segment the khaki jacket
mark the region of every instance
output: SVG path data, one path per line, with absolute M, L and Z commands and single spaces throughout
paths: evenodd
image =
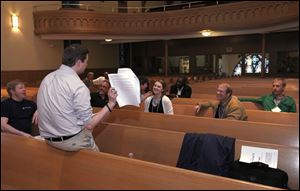
M 232 96 L 230 100 L 223 104 L 225 105 L 224 114 L 223 118 L 227 119 L 236 120 L 241 120 L 246 121 L 248 117 L 245 110 L 244 106 L 241 103 L 236 96 Z M 214 101 L 210 102 L 201 104 L 201 107 L 207 108 L 208 107 L 212 107 L 213 109 L 213 117 L 215 116 L 218 108 L 219 102 L 217 101 Z

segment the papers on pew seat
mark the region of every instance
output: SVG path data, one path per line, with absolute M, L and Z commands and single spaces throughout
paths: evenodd
M 118 94 L 117 99 L 117 100 L 119 107 L 122 107 L 126 105 L 131 105 L 139 107 L 140 103 L 140 84 L 139 80 L 132 70 L 129 68 L 119 68 L 117 74 L 108 74 L 109 80 L 112 87 L 116 89 Z
M 249 163 L 256 162 L 261 162 L 269 165 L 269 167 L 273 168 L 277 168 L 278 160 L 278 150 L 272 149 L 262 148 L 258 147 L 242 146 L 241 148 L 241 152 L 240 161 L 243 162 Z

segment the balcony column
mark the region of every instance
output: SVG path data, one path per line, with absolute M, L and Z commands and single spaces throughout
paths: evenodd
M 164 58 L 165 56 L 165 61 L 164 66 L 165 76 L 168 76 L 168 43 L 166 39 L 165 41 L 165 54 Z
M 261 78 L 264 78 L 265 76 L 265 34 L 262 34 L 262 58 L 261 73 Z

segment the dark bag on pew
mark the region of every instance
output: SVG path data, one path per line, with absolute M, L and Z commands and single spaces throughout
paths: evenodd
M 197 171 L 216 175 L 223 176 L 227 176 L 231 165 L 234 161 L 235 149 L 235 138 L 213 134 L 197 133 L 186 133 L 183 141 L 176 167 Z
M 281 188 L 288 189 L 288 175 L 285 171 L 278 169 L 270 168 L 267 164 L 259 162 L 247 163 L 242 162 L 238 161 L 235 161 L 231 166 L 230 170 L 229 171 L 229 177 L 232 178 L 262 184 Z

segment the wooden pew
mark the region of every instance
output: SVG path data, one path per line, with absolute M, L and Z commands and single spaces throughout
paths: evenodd
M 233 87 L 232 86 L 234 95 L 253 96 L 260 96 L 268 94 L 273 90 L 270 88 L 266 88 L 250 87 L 247 85 L 244 87 Z M 212 87 L 207 87 L 207 85 L 196 86 L 194 85 L 191 87 L 194 94 L 195 93 L 200 93 L 211 94 L 215 94 L 216 92 L 217 86 L 218 84 Z M 292 97 L 299 98 L 298 96 L 299 92 L 298 90 L 287 90 L 286 89 L 285 94 Z
M 282 124 L 295 125 L 299 127 L 299 113 L 291 113 L 283 112 L 279 113 L 266 111 L 256 110 L 246 110 L 248 117 L 247 121 L 259 122 L 268 123 L 275 123 Z M 179 115 L 188 115 L 195 116 L 195 106 L 193 105 L 173 104 L 174 114 Z M 212 108 L 208 108 L 206 109 L 202 108 L 199 116 L 204 117 L 208 117 L 213 118 L 213 112 Z
M 140 189 L 212 189 L 275 189 L 277 188 L 255 184 L 207 174 L 144 161 L 131 159 L 106 153 L 83 150 L 76 152 L 66 152 L 53 148 L 42 141 L 19 136 L 1 133 L 1 189 L 72 189 Z
M 175 104 L 193 105 L 197 105 L 198 103 L 207 102 L 211 100 L 215 100 L 216 99 L 212 99 L 204 98 L 205 99 L 199 98 L 174 98 L 173 100 L 172 98 L 172 103 Z M 245 109 L 258 110 L 264 110 L 262 106 L 260 104 L 252 102 L 242 102 L 243 106 L 244 104 Z M 299 111 L 299 102 L 296 102 L 296 109 L 298 113 Z
M 102 124 L 95 128 L 93 133 L 95 140 L 101 151 L 122 156 L 128 157 L 130 152 L 133 154 L 133 158 L 166 165 L 176 166 L 184 136 L 185 133 L 155 129 L 146 128 L 130 126 L 118 124 L 111 124 L 108 123 Z M 299 148 L 295 148 L 279 145 L 256 142 L 247 141 L 236 139 L 235 146 L 235 160 L 239 160 L 240 156 L 241 146 L 251 146 L 274 149 L 278 150 L 278 168 L 287 172 L 289 176 L 289 186 L 293 189 L 299 189 Z
M 272 92 L 272 80 L 265 80 L 257 78 L 252 78 L 254 79 L 231 79 L 217 80 L 213 80 L 201 83 L 193 83 L 191 86 L 193 92 L 192 97 L 198 97 L 197 94 L 210 94 L 215 95 L 216 93 L 217 86 L 221 83 L 229 83 L 231 86 L 233 90 L 233 94 L 237 96 L 241 96 L 250 97 L 255 96 L 255 97 L 264 95 L 269 94 Z M 285 89 L 285 94 L 299 100 L 299 79 L 293 80 L 287 80 L 287 85 Z
M 173 100 L 172 98 L 172 103 L 175 104 L 192 105 L 196 106 L 199 103 L 207 102 L 212 100 L 216 100 L 214 99 L 209 99 L 193 98 L 174 98 Z M 263 107 L 259 104 L 251 102 L 242 102 L 243 106 L 244 104 L 245 109 L 259 110 L 263 110 Z
M 268 111 L 260 110 L 253 110 L 247 109 L 246 112 L 248 116 L 247 122 L 248 121 L 258 122 L 269 123 L 274 123 L 292 125 L 299 126 L 299 113 L 289 113 L 285 112 L 277 113 Z M 176 115 L 180 115 L 195 116 L 195 105 L 194 105 L 173 104 L 174 114 Z M 206 117 L 213 118 L 213 112 L 212 108 L 202 108 L 198 116 L 202 117 Z M 127 110 L 142 111 L 144 111 L 143 105 L 141 105 L 141 107 L 130 106 L 129 105 L 118 109 Z
M 219 119 L 200 117 L 176 115 L 165 115 L 154 113 L 146 113 L 137 111 L 121 110 L 115 109 L 105 120 L 105 122 L 112 123 L 145 127 L 150 128 L 176 131 L 180 132 L 199 133 L 211 133 L 234 137 L 240 139 L 249 141 L 262 142 L 273 144 L 277 144 L 299 148 L 299 128 L 291 125 L 286 125 L 254 122 Z
M 215 93 L 211 94 L 205 93 L 199 93 L 193 92 L 191 96 L 191 98 L 196 98 L 200 99 L 198 98 L 202 99 L 215 100 L 216 98 L 216 97 Z M 251 98 L 257 98 L 261 96 L 263 95 L 256 96 L 244 95 L 243 95 L 233 94 L 238 97 Z M 299 97 L 297 96 L 295 97 L 293 97 L 297 105 L 298 103 L 299 105 Z

